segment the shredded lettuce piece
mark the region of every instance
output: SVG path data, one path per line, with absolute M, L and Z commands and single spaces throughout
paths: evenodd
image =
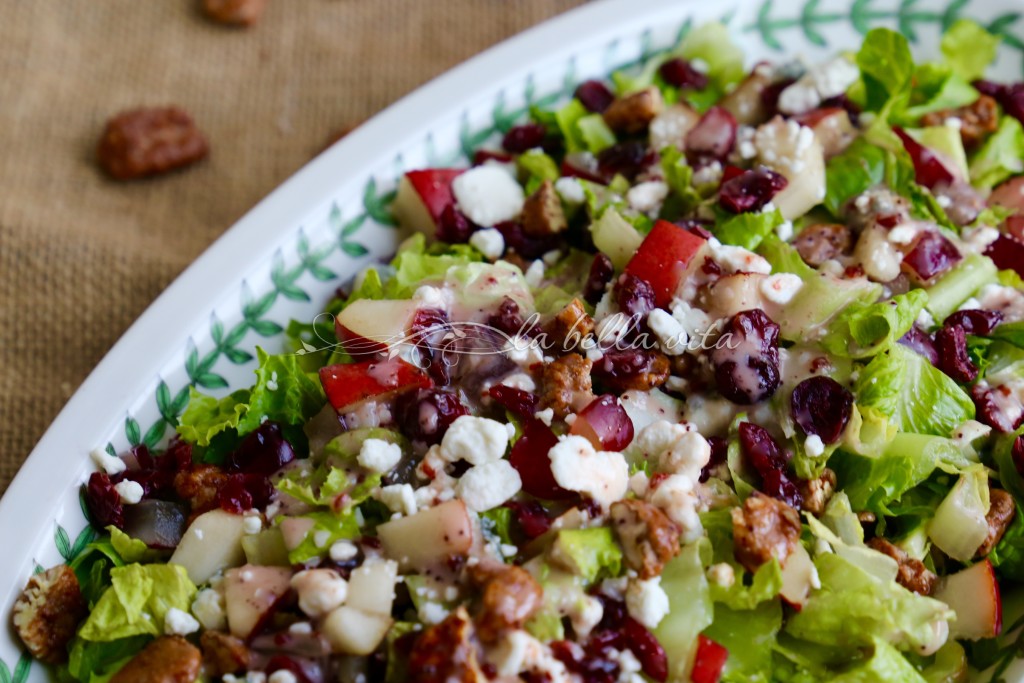
M 724 243 L 741 247 L 751 250 L 755 250 L 765 237 L 772 233 L 774 229 L 784 222 L 782 215 L 778 208 L 769 212 L 751 213 L 743 213 L 724 217 L 713 229 L 714 236 Z
M 618 576 L 622 568 L 622 552 L 615 540 L 610 527 L 593 527 L 582 529 L 559 530 L 550 551 L 552 559 L 556 558 L 559 564 L 573 569 L 573 573 L 581 578 L 587 584 L 593 583 L 600 576 Z
M 707 65 L 707 74 L 710 83 L 721 93 L 726 92 L 730 86 L 742 80 L 745 74 L 743 49 L 735 43 L 732 31 L 722 23 L 712 22 L 692 29 L 682 40 L 675 52 L 688 61 L 700 60 Z
M 714 621 L 704 632 L 705 636 L 725 647 L 729 653 L 721 681 L 767 681 L 766 675 L 772 671 L 773 651 L 777 634 L 782 624 L 782 609 L 780 601 L 774 600 L 769 602 L 764 602 L 751 609 L 735 609 L 720 603 L 714 606 Z
M 881 639 L 877 638 L 872 641 L 872 653 L 869 659 L 850 668 L 836 675 L 831 679 L 832 683 L 926 683 L 926 680 L 910 662 L 893 646 Z
M 820 342 L 828 351 L 842 357 L 863 358 L 875 355 L 893 346 L 912 326 L 917 317 L 924 308 L 928 298 L 927 292 L 919 289 L 914 289 L 883 302 L 873 303 L 854 302 L 840 313 L 829 326 L 827 333 Z
M 152 562 L 160 557 L 160 553 L 151 549 L 141 540 L 133 538 L 113 525 L 105 527 L 110 535 L 110 543 L 124 563 L 133 563 Z
M 968 82 L 982 77 L 988 66 L 995 60 L 1001 37 L 992 34 L 975 22 L 968 19 L 959 19 L 948 28 L 941 39 L 940 47 L 946 62 L 957 76 Z
M 684 547 L 678 555 L 665 565 L 661 578 L 661 586 L 669 597 L 670 611 L 654 630 L 654 634 L 669 656 L 669 680 L 688 680 L 698 635 L 713 622 L 714 609 L 700 549 L 703 543 L 699 542 Z
M 888 417 L 879 410 L 868 406 L 855 405 L 851 415 L 850 422 L 842 437 L 842 447 L 846 450 L 859 455 L 874 457 L 881 455 L 898 432 L 898 427 L 890 421 Z
M 220 399 L 206 395 L 192 387 L 188 404 L 180 420 L 177 432 L 186 441 L 201 446 L 208 446 L 217 435 L 229 430 L 237 430 L 240 421 L 248 408 L 250 393 L 248 389 L 241 389 Z
M 979 464 L 965 469 L 956 483 L 946 497 L 935 510 L 934 516 L 928 526 L 928 534 L 934 545 L 951 557 L 962 562 L 968 562 L 988 535 L 989 529 L 986 519 L 990 504 L 987 468 Z
M 893 97 L 907 90 L 914 74 L 914 61 L 906 38 L 895 31 L 885 28 L 874 28 L 868 32 L 856 57 L 856 62 L 861 71 L 861 77 L 864 85 L 865 105 L 869 111 L 879 111 Z
M 555 181 L 561 176 L 557 164 L 554 159 L 539 149 L 532 149 L 518 156 L 516 163 L 518 168 L 527 175 L 526 192 L 531 194 L 544 180 Z
M 1024 170 L 1024 128 L 1018 120 L 1011 116 L 1003 116 L 995 133 L 991 135 L 974 155 L 969 165 L 970 181 L 976 188 L 990 189 Z
M 75 680 L 84 683 L 106 683 L 153 638 L 144 634 L 106 642 L 90 642 L 76 636 L 69 645 L 69 659 L 67 665 L 60 672 L 59 680 L 64 680 L 64 674 Z
M 108 642 L 139 635 L 157 636 L 162 634 L 166 614 L 172 607 L 188 612 L 197 590 L 182 566 L 167 564 L 130 564 L 111 569 L 111 586 L 104 593 L 79 631 L 79 637 L 91 641 Z

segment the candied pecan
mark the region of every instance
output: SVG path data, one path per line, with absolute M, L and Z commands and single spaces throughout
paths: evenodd
M 794 246 L 803 260 L 813 267 L 817 267 L 826 261 L 837 257 L 850 249 L 851 245 L 851 236 L 850 231 L 846 226 L 838 224 L 815 224 L 807 227 L 801 231 L 794 241 Z
M 653 505 L 640 500 L 621 500 L 611 505 L 610 515 L 614 531 L 623 550 L 626 563 L 639 574 L 640 578 L 645 580 L 661 574 L 665 564 L 680 551 L 680 530 L 665 513 Z
M 407 680 L 411 683 L 483 683 L 488 680 L 480 668 L 481 651 L 468 612 L 461 606 L 440 623 L 425 629 L 416 639 L 408 659 Z
M 181 471 L 176 474 L 174 480 L 174 488 L 177 495 L 184 500 L 190 503 L 192 511 L 196 514 L 210 510 L 217 506 L 218 494 L 220 490 L 228 480 L 229 475 L 216 465 L 202 464 L 194 464 L 190 469 Z
M 33 657 L 51 664 L 59 664 L 67 661 L 67 645 L 75 635 L 79 622 L 87 616 L 88 609 L 75 574 L 71 567 L 61 564 L 30 578 L 26 587 L 13 606 L 13 621 L 15 630 Z
M 98 147 L 98 158 L 103 169 L 112 177 L 119 180 L 137 179 L 160 174 L 190 165 L 204 158 L 208 153 L 208 143 L 189 114 L 180 108 L 172 107 L 141 108 L 122 112 L 108 121 Z
M 543 409 L 551 408 L 555 416 L 560 419 L 572 412 L 577 404 L 585 404 L 593 397 L 590 373 L 592 362 L 576 354 L 568 354 L 557 358 L 543 366 L 542 379 L 542 392 L 540 404 Z
M 837 480 L 835 473 L 826 467 L 818 478 L 798 481 L 798 487 L 803 498 L 803 510 L 815 515 L 819 515 L 824 512 L 825 507 L 835 490 Z
M 930 113 L 922 117 L 922 126 L 942 126 L 948 119 L 960 120 L 960 135 L 965 148 L 969 149 L 978 145 L 997 129 L 999 116 L 996 100 L 989 96 L 983 94 L 971 104 L 951 109 L 945 109 Z
M 869 547 L 890 557 L 898 562 L 898 571 L 896 579 L 898 583 L 909 590 L 922 595 L 930 595 L 934 589 L 938 578 L 934 573 L 927 569 L 922 562 L 909 556 L 902 549 L 882 537 L 875 537 L 866 542 Z
M 1012 495 L 1002 489 L 990 489 L 990 507 L 986 517 L 989 528 L 989 532 L 985 540 L 978 549 L 977 556 L 982 557 L 987 556 L 1002 538 L 1004 533 L 1013 520 L 1016 512 L 1016 505 Z
M 491 566 L 477 565 L 471 569 L 471 576 L 481 587 L 480 611 L 476 619 L 477 631 L 481 640 L 485 642 L 495 642 L 505 631 L 521 628 L 541 606 L 543 599 L 543 590 L 536 580 L 525 570 L 515 565 L 496 564 Z
M 219 677 L 248 669 L 250 661 L 250 651 L 242 640 L 229 634 L 217 631 L 204 631 L 200 639 L 200 645 L 202 650 L 205 667 L 212 676 Z
M 654 86 L 616 99 L 605 111 L 603 115 L 605 123 L 616 132 L 625 133 L 639 133 L 645 131 L 651 122 L 663 109 L 663 101 L 659 90 Z
M 734 542 L 734 556 L 748 570 L 752 572 L 772 558 L 776 558 L 780 563 L 784 563 L 799 541 L 801 526 L 799 513 L 791 506 L 780 500 L 772 498 L 755 491 L 743 504 L 742 508 L 735 508 L 731 511 Z
M 595 326 L 593 318 L 586 311 L 582 302 L 577 297 L 570 302 L 544 326 L 547 337 L 546 349 L 554 354 L 562 354 L 570 352 L 578 346 L 582 340 L 593 332 Z
M 199 675 L 202 658 L 201 651 L 181 636 L 162 636 L 150 643 L 132 659 L 111 679 L 111 683 L 193 683 Z
M 658 351 L 634 349 L 608 350 L 594 366 L 593 374 L 602 384 L 619 393 L 630 390 L 645 391 L 664 385 L 670 373 L 670 361 L 666 355 Z
M 556 191 L 553 183 L 549 180 L 544 180 L 538 189 L 526 199 L 523 205 L 521 216 L 522 228 L 527 234 L 540 237 L 559 233 L 567 229 L 568 225 L 559 195 Z
M 239 26 L 251 26 L 258 22 L 264 13 L 268 0 L 203 0 L 203 7 L 206 14 L 210 19 L 223 24 Z

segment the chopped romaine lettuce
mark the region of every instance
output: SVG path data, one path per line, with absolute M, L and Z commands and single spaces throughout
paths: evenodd
M 1024 128 L 1018 120 L 1011 116 L 1002 116 L 998 128 L 972 157 L 969 168 L 970 180 L 975 187 L 990 189 L 1011 177 L 1024 171 Z
M 842 357 L 862 358 L 876 355 L 893 346 L 911 327 L 926 304 L 928 296 L 923 290 L 915 289 L 882 302 L 874 303 L 853 302 L 836 317 L 829 326 L 827 334 L 821 340 L 822 345 L 832 353 Z
M 987 67 L 995 60 L 1000 39 L 975 22 L 968 19 L 959 19 L 947 28 L 941 40 L 941 49 L 946 62 L 959 77 L 969 82 L 982 77 Z
M 850 422 L 843 434 L 842 447 L 846 450 L 859 455 L 874 457 L 881 455 L 887 446 L 897 434 L 898 428 L 884 413 L 872 407 L 855 405 L 851 415 Z
M 926 683 L 926 679 L 921 676 L 917 669 L 893 646 L 881 639 L 875 638 L 872 644 L 872 652 L 870 658 L 845 670 L 831 678 L 832 683 Z
M 719 92 L 726 92 L 730 86 L 740 81 L 745 75 L 743 50 L 735 43 L 732 31 L 722 23 L 712 22 L 692 29 L 682 40 L 675 52 L 688 61 L 701 60 L 707 67 L 707 75 L 711 84 L 715 86 Z
M 554 159 L 539 149 L 532 149 L 518 156 L 516 163 L 518 167 L 528 178 L 527 186 L 546 180 L 553 181 L 557 180 L 560 176 L 559 168 Z
M 583 529 L 559 530 L 550 551 L 552 560 L 570 569 L 587 584 L 593 583 L 601 576 L 618 576 L 622 568 L 622 552 L 613 535 L 610 527 L 592 527 Z
M 688 681 L 698 635 L 712 623 L 714 610 L 705 573 L 705 567 L 701 560 L 700 542 L 684 546 L 679 554 L 665 566 L 661 576 L 661 586 L 669 597 L 670 611 L 654 630 L 654 634 L 668 655 L 670 680 Z
M 870 111 L 878 111 L 893 97 L 902 93 L 909 88 L 914 71 L 914 61 L 910 51 L 908 40 L 902 35 L 890 29 L 884 28 L 874 28 L 868 32 L 856 57 L 857 64 L 861 71 L 861 77 L 863 82 L 866 108 Z
M 872 187 L 884 181 L 886 176 L 887 152 L 882 148 L 870 143 L 863 137 L 857 137 L 845 151 L 829 159 L 826 165 L 826 195 L 822 203 L 833 216 L 840 217 L 847 202 Z
M 714 621 L 704 632 L 705 636 L 725 647 L 729 653 L 723 673 L 722 681 L 767 681 L 772 668 L 773 650 L 776 636 L 782 624 L 782 608 L 779 600 L 761 603 L 752 609 L 733 609 L 718 602 L 714 607 Z
M 188 612 L 197 590 L 182 566 L 169 564 L 128 565 L 111 569 L 111 587 L 106 590 L 79 631 L 79 636 L 85 640 L 108 642 L 139 635 L 157 636 L 162 634 L 166 614 L 172 607 Z
M 969 562 L 988 534 L 989 528 L 986 519 L 990 504 L 987 468 L 979 464 L 964 469 L 958 480 L 944 500 L 939 504 L 928 527 L 928 534 L 934 545 L 951 557 L 962 562 Z
M 771 211 L 755 213 L 744 213 L 723 216 L 721 221 L 713 228 L 714 235 L 723 243 L 742 247 L 751 250 L 756 249 L 763 239 L 784 222 L 782 215 L 778 208 Z
M 995 282 L 997 278 L 997 271 L 991 259 L 978 254 L 968 254 L 961 262 L 943 276 L 933 285 L 927 288 L 928 297 L 926 308 L 936 320 L 943 320 L 956 310 L 965 301 L 983 286 Z
M 82 683 L 105 683 L 147 644 L 153 639 L 148 635 L 138 635 L 106 642 L 93 642 L 77 637 L 70 643 L 68 663 L 65 668 L 60 671 L 62 675 L 66 673 L 71 678 Z M 66 680 L 61 675 L 59 680 Z
M 200 446 L 209 446 L 213 438 L 227 430 L 237 430 L 240 420 L 248 408 L 250 393 L 248 389 L 241 389 L 220 399 L 206 395 L 191 387 L 189 403 L 180 419 L 177 432 L 184 440 Z

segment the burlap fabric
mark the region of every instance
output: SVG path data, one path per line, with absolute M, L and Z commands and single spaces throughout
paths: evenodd
M 261 24 L 246 30 L 224 28 L 203 19 L 196 0 L 0 0 L 0 251 L 0 493 L 5 488 L 48 424 L 109 347 L 172 279 L 251 206 L 311 158 L 335 131 L 363 120 L 418 85 L 503 38 L 576 5 L 582 0 L 272 0 Z M 124 184 L 106 180 L 94 165 L 94 148 L 105 119 L 125 107 L 176 103 L 191 112 L 210 140 L 212 156 L 195 168 L 160 179 Z

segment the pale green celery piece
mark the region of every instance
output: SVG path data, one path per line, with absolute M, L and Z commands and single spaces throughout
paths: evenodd
M 772 669 L 773 647 L 782 622 L 782 606 L 778 599 L 759 604 L 755 609 L 732 609 L 720 603 L 714 606 L 714 621 L 703 634 L 728 649 L 729 654 L 723 673 L 723 680 L 760 681 Z
M 804 280 L 804 284 L 790 303 L 784 309 L 776 322 L 780 325 L 781 336 L 788 341 L 814 341 L 817 335 L 821 334 L 823 326 L 829 322 L 838 312 L 854 302 L 870 303 L 876 301 L 882 292 L 882 286 L 862 278 L 849 280 L 837 278 L 825 273 L 819 273 Z
M 553 562 L 570 570 L 587 584 L 591 584 L 601 576 L 618 576 L 622 568 L 622 552 L 614 537 L 610 527 L 592 527 L 583 529 L 564 529 L 559 531 L 549 551 L 549 556 Z
M 287 550 L 281 530 L 277 527 L 261 530 L 258 534 L 247 534 L 243 536 L 241 543 L 248 564 L 264 566 L 290 566 Z
M 868 406 L 860 406 L 855 404 L 852 411 L 850 421 L 843 435 L 841 445 L 846 450 L 859 455 L 874 457 L 880 456 L 898 432 L 898 427 L 883 412 Z
M 399 445 L 404 450 L 408 450 L 410 446 L 409 442 L 400 432 L 380 427 L 361 427 L 341 434 L 330 441 L 324 446 L 323 455 L 329 458 L 336 458 L 342 460 L 351 460 L 357 457 L 365 440 L 369 439 L 377 439 Z
M 896 648 L 882 640 L 876 639 L 873 644 L 873 651 L 871 657 L 866 661 L 844 671 L 831 679 L 832 683 L 928 683 L 918 671 Z
M 966 468 L 958 480 L 944 500 L 938 506 L 928 528 L 928 534 L 935 546 L 954 559 L 963 562 L 969 562 L 989 533 L 989 528 L 986 518 L 990 504 L 987 467 L 980 464 Z
M 613 131 L 609 128 L 600 114 L 595 113 L 581 117 L 576 124 L 581 138 L 587 150 L 592 153 L 597 154 L 616 143 L 616 137 Z
M 586 145 L 578 125 L 579 120 L 590 114 L 579 100 L 574 99 L 555 112 L 555 118 L 559 128 L 566 142 L 567 151 L 571 153 L 576 152 L 586 151 Z
M 517 158 L 516 163 L 519 169 L 529 176 L 543 180 L 556 181 L 560 176 L 560 172 L 557 164 L 554 159 L 542 151 L 537 149 L 533 149 L 523 153 Z
M 959 130 L 951 126 L 941 125 L 906 131 L 922 145 L 941 155 L 945 159 L 951 161 L 964 179 L 969 177 L 967 157 Z
M 697 636 L 706 628 L 712 624 L 714 609 L 705 572 L 705 567 L 701 560 L 700 542 L 685 546 L 675 558 L 665 565 L 661 578 L 661 586 L 669 597 L 670 611 L 653 632 L 669 656 L 669 680 L 688 681 L 697 642 Z
M 590 229 L 595 246 L 609 257 L 616 269 L 623 269 L 643 241 L 643 236 L 627 221 L 620 216 L 618 212 L 610 207 L 595 221 L 591 224 Z
M 927 295 L 923 290 L 915 289 L 882 302 L 870 303 L 859 301 L 853 302 L 838 314 L 829 325 L 827 333 L 821 338 L 821 345 L 830 352 L 838 356 L 852 358 L 861 358 L 873 356 L 890 347 L 911 328 L 927 302 Z
M 937 322 L 941 322 L 952 313 L 965 301 L 986 284 L 995 283 L 997 279 L 997 270 L 990 258 L 977 254 L 969 254 L 958 264 L 933 285 L 927 288 L 928 300 L 926 308 Z

